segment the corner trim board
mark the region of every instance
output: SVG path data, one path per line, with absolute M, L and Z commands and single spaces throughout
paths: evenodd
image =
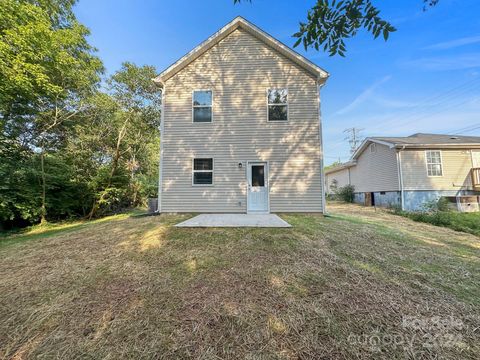
M 326 209 L 325 180 L 324 161 L 323 144 L 322 122 L 321 117 L 321 100 L 320 95 L 321 89 L 325 83 L 317 85 L 318 99 L 318 113 L 319 135 L 320 157 L 320 166 L 321 198 L 322 203 L 321 205 L 322 213 L 326 215 Z
M 160 213 L 162 212 L 162 201 L 163 179 L 163 165 L 164 143 L 164 128 L 165 110 L 166 88 L 165 84 L 162 84 L 161 110 L 160 131 L 160 147 L 159 170 L 159 176 L 158 191 L 158 195 L 157 212 Z

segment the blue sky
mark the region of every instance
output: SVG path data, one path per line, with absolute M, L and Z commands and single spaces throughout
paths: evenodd
M 322 103 L 325 155 L 327 164 L 339 159 L 349 160 L 349 147 L 342 130 L 352 127 L 363 128 L 361 136 L 405 136 L 416 132 L 457 133 L 480 136 L 480 15 L 480 0 L 441 0 L 438 6 L 424 13 L 421 0 L 375 0 L 382 13 L 398 30 L 387 42 L 372 39 L 371 34 L 363 33 L 347 42 L 348 50 L 346 58 L 330 57 L 322 52 L 297 50 L 330 73 L 331 77 L 322 91 Z M 252 4 L 233 5 L 233 0 L 175 1 L 141 0 L 79 0 L 75 10 L 79 20 L 91 30 L 90 42 L 97 47 L 108 73 L 114 72 L 126 61 L 156 66 L 159 71 L 171 64 L 235 17 L 241 15 L 289 46 L 293 46 L 294 40 L 291 35 L 298 30 L 298 22 L 304 18 L 315 1 L 253 0 Z

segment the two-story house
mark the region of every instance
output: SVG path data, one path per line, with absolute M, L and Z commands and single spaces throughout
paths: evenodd
M 348 162 L 327 170 L 326 175 L 327 190 L 330 194 L 334 189 L 349 184 L 355 187 L 355 201 L 366 205 L 385 206 L 399 206 L 403 209 L 412 211 L 421 210 L 443 197 L 447 199 L 460 211 L 478 211 L 480 190 L 480 137 L 420 133 L 405 137 L 370 137 L 364 140 Z
M 158 203 L 158 212 L 214 212 L 237 213 L 301 212 L 323 212 L 325 204 L 323 166 L 322 133 L 320 114 L 320 89 L 327 79 L 328 73 L 240 16 L 231 22 L 165 70 L 153 80 L 162 88 L 161 146 Z

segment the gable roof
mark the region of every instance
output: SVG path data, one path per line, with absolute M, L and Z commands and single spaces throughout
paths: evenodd
M 313 75 L 317 77 L 317 81 L 321 83 L 325 82 L 329 75 L 327 72 L 303 56 L 293 50 L 242 17 L 238 16 L 233 20 L 173 64 L 159 74 L 153 81 L 160 84 L 170 78 L 222 40 L 239 28 L 244 30 L 275 50 L 289 59 Z
M 352 156 L 352 159 L 356 159 L 364 151 L 368 144 L 373 142 L 385 145 L 391 148 L 458 148 L 463 147 L 480 148 L 480 137 L 472 136 L 451 135 L 443 134 L 416 133 L 406 137 L 370 137 L 366 138 Z
M 333 173 L 346 169 L 350 168 L 356 165 L 356 162 L 354 161 L 347 161 L 349 162 L 342 163 L 332 167 L 325 170 L 325 174 L 327 175 Z

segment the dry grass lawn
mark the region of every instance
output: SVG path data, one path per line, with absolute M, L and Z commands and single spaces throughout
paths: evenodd
M 78 223 L 0 240 L 0 358 L 103 358 L 112 359 L 129 358 L 272 359 L 433 358 L 478 359 L 480 350 L 480 241 L 478 237 L 355 206 L 334 204 L 329 217 L 314 215 L 281 215 L 294 226 L 290 229 L 179 229 L 171 226 L 192 215 L 165 215 L 154 217 L 120 215 L 89 223 Z

